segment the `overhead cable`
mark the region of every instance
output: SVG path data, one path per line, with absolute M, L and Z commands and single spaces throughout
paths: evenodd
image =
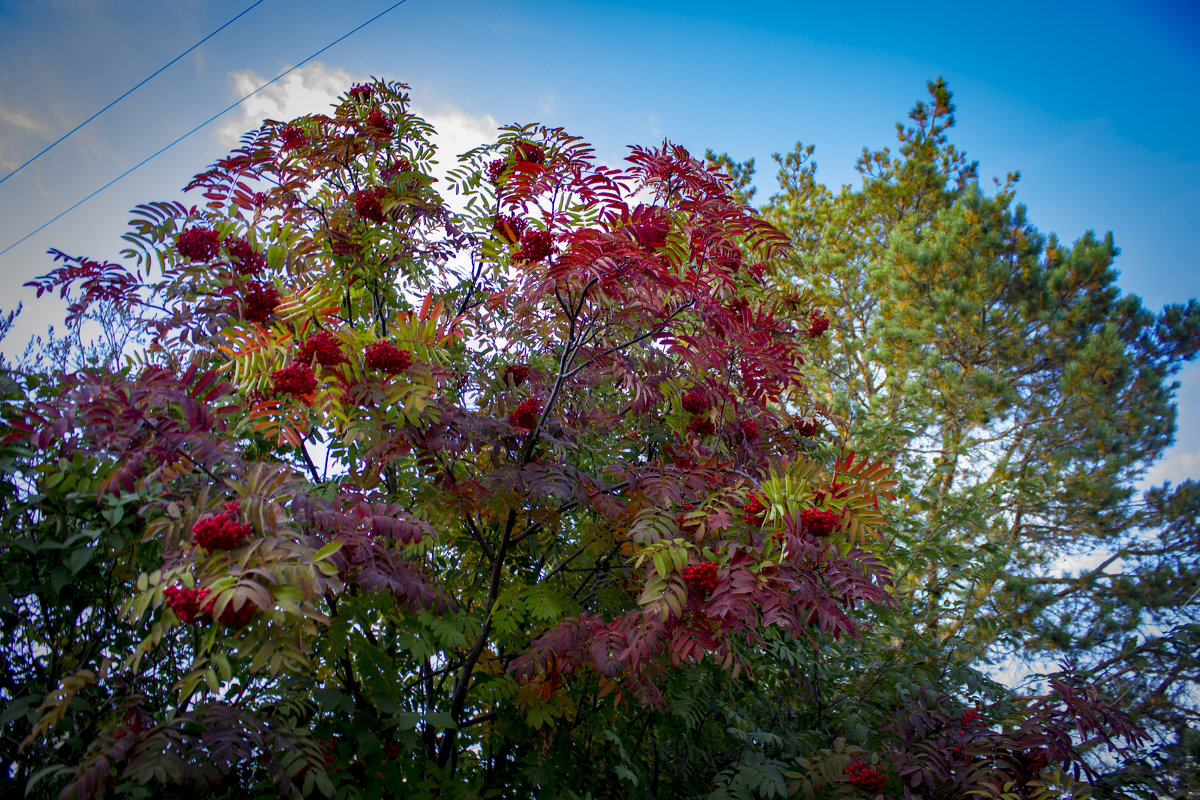
M 0 179 L 1 184 L 48 152 L 142 86 L 200 46 L 265 0 L 257 0 L 254 3 L 216 29 L 140 82 L 95 113 L 6 175 Z
M 328 50 L 342 41 L 406 2 L 408 0 L 399 0 L 380 13 L 368 20 L 260 86 L 135 165 L 29 233 L 0 251 L 0 257 L 41 231 L 158 156 L 238 106 L 243 102 Z

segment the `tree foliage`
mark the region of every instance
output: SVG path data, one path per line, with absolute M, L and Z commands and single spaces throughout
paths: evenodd
M 948 576 L 932 550 L 975 546 L 946 534 L 925 538 L 912 503 L 942 498 L 967 515 L 982 509 L 930 484 L 970 441 L 967 425 L 925 461 L 903 447 L 943 435 L 929 422 L 904 441 L 854 404 L 895 414 L 895 426 L 915 425 L 912 374 L 942 340 L 880 333 L 905 381 L 869 395 L 846 367 L 868 345 L 845 320 L 868 299 L 863 277 L 898 238 L 865 213 L 832 262 L 822 263 L 838 205 L 824 192 L 802 198 L 808 226 L 767 224 L 740 200 L 750 195 L 677 146 L 633 147 L 620 169 L 598 163 L 587 143 L 555 127 L 508 126 L 495 144 L 465 153 L 447 181 L 465 211 L 451 212 L 430 172 L 432 129 L 409 111 L 405 86 L 377 82 L 354 86 L 329 114 L 267 124 L 188 185 L 201 204 L 154 203 L 135 209 L 123 265 L 60 254 L 37 290 L 67 297 L 76 326 L 101 307 L 131 320 L 146 343 L 122 369 L 86 369 L 12 385 L 6 411 L 4 588 L 12 600 L 4 657 L 21 663 L 6 688 L 9 777 L 37 796 L 144 795 L 167 788 L 210 796 L 465 797 L 855 796 L 871 787 L 911 796 L 1045 797 L 1092 775 L 1091 746 L 1136 744 L 1141 732 L 1069 670 L 1035 696 L 1005 694 L 952 653 L 914 660 L 912 638 L 946 633 Z M 955 374 L 944 394 L 963 405 L 977 376 Z M 1099 244 L 1069 260 L 1074 271 L 1103 260 Z M 896 174 L 933 182 L 935 173 L 897 161 Z M 815 274 L 831 282 L 796 286 L 790 267 Z M 918 225 L 905 258 L 926 264 Z M 1047 343 L 1029 357 L 1066 357 Z M 1084 479 L 1064 466 L 1062 487 Z M 971 648 L 991 642 L 953 633 Z
M 1160 487 L 1137 499 L 1133 484 L 1174 439 L 1174 374 L 1197 353 L 1200 308 L 1194 300 L 1152 313 L 1116 286 L 1114 238 L 1086 233 L 1070 246 L 1034 228 L 1024 207 L 1015 203 L 1016 173 L 987 193 L 978 184 L 978 167 L 950 142 L 955 110 L 946 84 L 936 80 L 897 131 L 897 149 L 865 150 L 857 165 L 863 184 L 833 193 L 817 182 L 811 146 L 778 157 L 780 191 L 764 206 L 764 216 L 789 234 L 795 245 L 785 260 L 797 286 L 828 302 L 833 319 L 830 357 L 814 391 L 827 403 L 830 417 L 848 421 L 849 445 L 887 455 L 886 462 L 904 476 L 885 546 L 897 569 L 895 614 L 888 627 L 909 647 L 983 667 L 998 659 L 1029 664 L 1036 671 L 1063 659 L 1078 666 L 1113 701 L 1131 710 L 1160 744 L 1187 739 L 1196 722 L 1196 594 L 1195 485 Z M 1107 792 L 1181 792 L 1184 784 L 1196 787 L 1195 761 L 1173 757 L 1174 769 L 1127 756 L 1100 783 Z M 1069 557 L 1097 555 L 1100 566 L 1072 572 Z

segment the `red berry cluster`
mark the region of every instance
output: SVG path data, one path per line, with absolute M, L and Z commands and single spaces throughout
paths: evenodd
M 303 131 L 299 126 L 289 125 L 284 127 L 280 131 L 281 147 L 283 151 L 297 149 L 305 145 L 308 140 Z
M 1024 757 L 1025 762 L 1028 772 L 1035 774 L 1040 772 L 1048 766 L 1049 760 L 1049 752 L 1044 748 L 1037 748 L 1026 753 Z
M 381 342 L 370 343 L 364 350 L 366 367 L 390 374 L 399 374 L 404 372 L 412 365 L 412 359 L 410 351 L 398 348 L 388 342 Z
M 520 364 L 510 364 L 505 367 L 502 378 L 503 382 L 510 384 L 515 387 L 521 386 L 528 379 L 529 369 L 528 365 Z
M 367 117 L 367 124 L 375 132 L 381 135 L 386 136 L 391 135 L 394 130 L 394 123 L 382 110 L 376 109 L 370 112 Z
M 842 516 L 841 512 L 831 509 L 808 508 L 801 511 L 801 520 L 803 524 L 814 536 L 821 537 L 829 536 L 840 523 Z
M 362 218 L 379 223 L 384 222 L 385 218 L 381 202 L 387 191 L 382 186 L 360 191 L 355 194 L 354 203 L 355 212 Z
M 234 549 L 251 536 L 253 530 L 251 524 L 240 522 L 240 506 L 236 500 L 223 504 L 224 513 L 203 516 L 195 522 L 192 529 L 193 539 L 197 545 L 209 551 Z
M 759 436 L 759 429 L 757 421 L 753 420 L 747 420 L 743 422 L 742 427 L 743 434 L 747 440 L 753 441 Z
M 186 588 L 181 585 L 175 585 L 164 589 L 165 604 L 171 609 L 182 622 L 189 624 L 195 624 L 200 621 L 202 614 L 202 604 L 205 598 L 209 595 L 210 591 L 205 588 Z
M 505 159 L 497 159 L 488 163 L 486 170 L 489 181 L 495 185 L 499 184 L 507 166 Z
M 380 171 L 380 179 L 385 183 L 389 183 L 399 174 L 413 172 L 413 166 L 410 160 L 405 158 L 400 158 Z
M 541 146 L 529 141 L 518 141 L 513 144 L 513 152 L 517 161 L 538 164 L 543 164 L 545 161 L 545 152 Z
M 795 427 L 796 431 L 800 436 L 807 437 L 812 437 L 817 435 L 822 429 L 820 423 L 814 418 L 808 419 L 800 419 L 795 422 Z
M 829 326 L 830 320 L 819 312 L 813 311 L 811 317 L 810 327 L 808 331 L 808 337 L 814 338 L 822 334 Z
M 496 217 L 493 226 L 493 230 L 501 239 L 510 244 L 515 244 L 520 241 L 527 228 L 527 223 L 525 219 L 514 215 L 501 215 Z
M 317 388 L 317 381 L 313 369 L 309 363 L 303 362 L 296 362 L 272 373 L 272 387 L 276 393 L 297 396 L 303 396 L 312 393 Z
M 697 435 L 704 436 L 712 435 L 716 429 L 714 422 L 707 417 L 696 416 L 691 419 L 687 427 L 687 431 L 696 433 Z
M 536 263 L 543 261 L 553 253 L 553 236 L 549 230 L 534 230 L 525 232 L 521 237 L 520 248 L 514 256 L 514 260 Z
M 231 263 L 237 273 L 244 275 L 253 275 L 262 271 L 267 265 L 267 260 L 265 255 L 255 250 L 251 244 L 245 239 L 227 239 L 225 244 L 230 256 Z
M 755 526 L 761 525 L 767 508 L 762 502 L 758 495 L 753 492 L 747 495 L 743 508 L 744 512 L 743 519 L 748 525 Z
M 337 339 L 331 332 L 321 331 L 307 338 L 303 344 L 297 349 L 296 362 L 309 365 L 315 357 L 316 362 L 325 367 L 331 367 L 346 362 L 348 359 L 340 347 Z
M 984 715 L 978 710 L 970 709 L 965 711 L 959 729 L 966 730 L 974 724 L 978 723 L 982 724 L 984 720 Z
M 348 93 L 350 98 L 356 100 L 367 100 L 373 97 L 375 93 L 375 88 L 367 84 L 360 83 L 352 86 Z
M 247 285 L 245 294 L 243 296 L 243 318 L 250 322 L 264 323 L 269 319 L 280 302 L 280 293 L 274 285 L 269 283 L 256 281 Z
M 685 566 L 681 572 L 682 577 L 695 589 L 702 594 L 706 595 L 712 592 L 718 585 L 718 568 L 715 563 L 705 561 L 698 564 Z
M 844 772 L 849 778 L 849 782 L 853 785 L 864 790 L 878 792 L 885 784 L 887 777 L 885 773 L 871 765 L 857 759 L 850 762 Z
M 700 387 L 695 387 L 683 395 L 681 399 L 683 409 L 687 412 L 693 414 L 700 414 L 707 410 L 711 407 L 711 401 L 707 394 Z
M 193 227 L 184 230 L 179 236 L 176 242 L 176 248 L 178 253 L 188 259 L 199 261 L 210 260 L 216 257 L 219 251 L 220 243 L 220 235 L 214 230 L 209 228 Z
M 527 429 L 531 430 L 536 423 L 538 415 L 540 412 L 540 402 L 535 398 L 530 397 L 523 401 L 510 413 L 509 420 L 514 427 Z

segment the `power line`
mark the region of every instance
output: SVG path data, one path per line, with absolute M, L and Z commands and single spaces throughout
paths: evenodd
M 260 86 L 135 165 L 29 233 L 0 251 L 2 256 L 133 172 L 177 144 L 203 128 L 261 91 L 388 13 L 408 1 L 399 0 L 380 13 L 368 20 Z
M 265 0 L 257 0 L 254 3 L 216 29 L 163 66 L 149 76 L 72 129 L 12 171 L 0 179 L 1 184 L 26 167 L 112 107 L 217 34 Z

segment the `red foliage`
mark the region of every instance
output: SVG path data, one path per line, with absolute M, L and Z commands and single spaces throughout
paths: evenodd
M 217 621 L 228 627 L 241 628 L 248 624 L 259 609 L 249 600 L 245 600 L 240 607 L 235 608 L 232 601 L 226 604 Z M 203 608 L 203 613 L 211 618 L 215 610 L 216 597 L 207 601 Z

